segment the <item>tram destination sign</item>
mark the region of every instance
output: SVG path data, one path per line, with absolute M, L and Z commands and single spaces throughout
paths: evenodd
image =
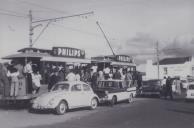
M 80 49 L 73 48 L 67 47 L 53 47 L 52 50 L 53 55 L 56 56 L 64 57 L 75 58 L 85 58 L 85 51 Z
M 116 61 L 125 62 L 127 62 L 132 63 L 133 61 L 131 57 L 126 55 L 116 55 Z

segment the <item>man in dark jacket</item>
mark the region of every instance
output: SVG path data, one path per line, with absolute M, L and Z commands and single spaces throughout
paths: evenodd
M 53 85 L 55 85 L 58 81 L 58 74 L 57 76 L 58 72 L 56 71 L 54 71 L 51 75 L 49 79 L 48 87 L 48 91 L 50 91 L 52 89 Z
M 113 79 L 119 79 L 120 81 L 121 77 L 121 74 L 117 68 L 116 71 L 113 75 Z
M 170 96 L 171 100 L 173 99 L 172 90 L 172 81 L 169 75 L 166 81 L 166 87 L 165 98 L 166 100 L 167 96 Z

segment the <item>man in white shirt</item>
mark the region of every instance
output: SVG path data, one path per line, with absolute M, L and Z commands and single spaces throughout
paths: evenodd
M 76 76 L 75 75 L 71 70 L 66 77 L 67 81 L 75 81 L 76 80 Z
M 110 68 L 108 67 L 106 67 L 103 71 L 105 75 L 105 79 L 108 79 L 109 78 Z
M 24 70 L 25 74 L 26 72 L 27 80 L 27 87 L 28 93 L 30 93 L 31 94 L 33 89 L 32 86 L 32 78 L 31 73 L 33 72 L 32 69 L 32 61 L 27 61 L 29 62 L 25 65 Z

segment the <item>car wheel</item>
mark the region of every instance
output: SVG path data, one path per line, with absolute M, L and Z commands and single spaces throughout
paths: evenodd
M 133 101 L 133 94 L 130 94 L 129 96 L 128 103 L 132 103 Z
M 60 102 L 56 108 L 56 114 L 61 115 L 62 115 L 66 112 L 68 107 L 67 108 L 67 103 L 64 101 L 60 101 Z
M 92 110 L 96 109 L 98 104 L 98 100 L 95 98 L 94 97 L 91 101 L 91 107 L 90 105 L 91 110 Z
M 116 104 L 117 103 L 117 99 L 116 96 L 113 96 L 111 102 L 111 104 L 112 106 Z

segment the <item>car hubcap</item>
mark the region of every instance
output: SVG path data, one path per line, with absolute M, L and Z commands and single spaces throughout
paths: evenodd
M 60 103 L 60 112 L 63 113 L 66 111 L 66 106 L 63 102 L 61 105 Z
M 93 99 L 92 102 L 91 106 L 92 104 L 92 108 L 96 108 L 97 104 L 97 100 L 95 99 Z

